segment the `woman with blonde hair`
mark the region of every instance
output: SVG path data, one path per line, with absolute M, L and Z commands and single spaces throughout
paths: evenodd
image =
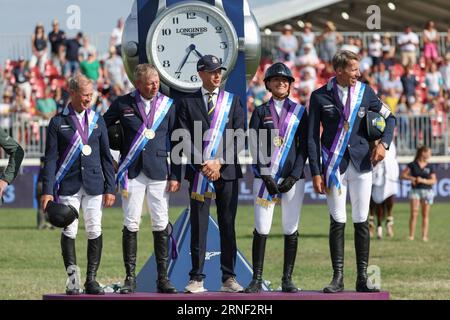
M 411 181 L 412 187 L 409 194 L 411 212 L 409 226 L 409 240 L 414 240 L 415 230 L 420 203 L 422 207 L 422 241 L 428 241 L 429 215 L 430 211 L 430 207 L 433 203 L 434 194 L 432 188 L 432 187 L 437 181 L 436 175 L 432 166 L 428 161 L 431 157 L 431 149 L 426 146 L 422 146 L 417 149 L 414 161 L 408 164 L 404 169 L 400 178 Z

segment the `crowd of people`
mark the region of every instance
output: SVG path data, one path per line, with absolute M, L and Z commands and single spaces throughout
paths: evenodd
M 2 68 L 0 63 L 0 115 L 2 127 L 6 128 L 10 127 L 11 116 L 15 116 L 18 121 L 25 122 L 34 119 L 49 119 L 64 107 L 67 103 L 69 96 L 67 88 L 68 79 L 77 73 L 81 73 L 94 82 L 95 90 L 94 109 L 103 114 L 115 98 L 131 90 L 132 85 L 127 78 L 121 56 L 121 39 L 125 21 L 121 18 L 112 32 L 109 41 L 109 47 L 106 54 L 102 54 L 102 49 L 95 47 L 90 41 L 89 37 L 80 31 L 72 38 L 67 36 L 65 31 L 61 29 L 57 20 L 52 20 L 51 31 L 47 34 L 43 23 L 38 23 L 31 38 L 32 55 L 30 57 L 20 56 L 5 61 Z
M 399 119 L 398 134 L 404 137 L 415 129 L 422 132 L 422 142 L 427 135 L 429 141 L 433 138 L 443 136 L 447 129 L 446 116 L 450 108 L 450 27 L 447 33 L 444 50 L 439 50 L 440 35 L 433 22 L 429 20 L 421 34 L 414 32 L 410 26 L 405 27 L 404 32 L 395 37 L 390 33 L 372 33 L 365 46 L 362 38 L 355 36 L 344 37 L 336 28 L 333 22 L 327 21 L 321 34 L 315 33 L 312 23 L 306 22 L 302 31 L 297 34 L 290 24 L 285 25 L 278 40 L 276 50 L 273 50 L 271 55 L 263 57 L 261 65 L 250 85 L 247 97 L 247 106 L 250 113 L 257 106 L 268 100 L 263 80 L 265 70 L 274 61 L 284 62 L 292 70 L 295 80 L 291 95 L 303 104 L 308 105 L 311 93 L 325 83 L 333 74 L 331 59 L 338 50 L 349 50 L 359 55 L 361 60 L 360 69 L 362 82 L 370 85 L 381 99 L 386 103 Z M 415 149 L 420 141 L 408 147 Z M 408 116 L 413 116 L 414 121 L 405 120 Z

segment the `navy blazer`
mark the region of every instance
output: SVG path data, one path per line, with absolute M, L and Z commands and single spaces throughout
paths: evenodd
M 309 110 L 308 151 L 311 172 L 312 176 L 324 174 L 323 165 L 320 160 L 321 156 L 321 144 L 330 149 L 336 134 L 340 118 L 343 117 L 343 111 L 340 103 L 336 103 L 334 96 L 334 89 L 331 82 L 314 91 L 311 96 Z M 362 100 L 345 153 L 339 167 L 341 173 L 345 172 L 348 166 L 350 159 L 355 167 L 359 172 L 366 172 L 372 170 L 371 155 L 367 138 L 366 126 L 363 120 L 368 110 L 379 112 L 382 108 L 386 108 L 377 96 L 370 86 L 366 85 Z M 386 125 L 384 133 L 381 140 L 389 145 L 392 141 L 396 120 L 392 113 L 386 119 Z M 322 123 L 323 131 L 320 139 L 320 124 Z
M 194 93 L 181 98 L 177 105 L 177 118 L 178 128 L 186 130 L 189 134 L 191 149 L 185 151 L 191 153 L 186 155 L 188 158 L 188 164 L 186 167 L 185 179 L 191 181 L 194 179 L 196 170 L 201 170 L 200 162 L 203 162 L 201 156 L 203 152 L 195 148 L 194 143 L 194 122 L 201 124 L 202 137 L 209 128 L 211 124 L 207 114 L 207 109 L 200 89 Z M 225 131 L 221 143 L 222 149 L 219 145 L 219 150 L 216 158 L 227 160 L 226 150 L 233 149 L 233 163 L 224 163 L 220 170 L 222 179 L 227 180 L 232 180 L 242 178 L 242 173 L 240 165 L 238 162 L 238 154 L 245 146 L 237 143 L 237 138 L 232 141 L 226 141 Z M 225 130 L 230 129 L 241 129 L 243 133 L 245 129 L 245 117 L 243 108 L 237 95 L 234 95 Z M 193 165 L 196 169 L 194 171 Z
M 175 107 L 173 104 L 156 131 L 156 135 L 154 139 L 148 141 L 146 145 L 135 162 L 131 164 L 128 170 L 128 178 L 132 179 L 137 177 L 141 171 L 149 178 L 153 180 L 181 180 L 181 166 L 171 163 L 170 167 L 167 159 L 171 150 L 170 138 L 175 126 Z M 108 127 L 114 125 L 119 119 L 123 129 L 124 137 L 120 152 L 124 158 L 128 153 L 132 143 L 137 133 L 143 122 L 136 102 L 135 95 L 136 91 L 122 96 L 115 100 L 103 116 Z
M 82 186 L 89 195 L 111 194 L 115 194 L 115 185 L 113 161 L 110 151 L 107 130 L 103 118 L 100 116 L 89 138 L 88 143 L 92 149 L 92 153 L 88 157 L 81 153 L 74 162 L 61 182 L 59 186 L 58 195 L 75 195 Z M 52 118 L 47 129 L 47 137 L 45 155 L 45 165 L 43 169 L 42 179 L 43 183 L 43 194 L 54 195 L 54 189 L 55 178 L 57 171 L 57 164 L 69 145 L 72 138 L 76 130 L 76 127 L 66 107 L 63 112 L 57 115 Z
M 260 177 L 262 167 L 270 167 L 270 159 L 273 146 L 272 142 L 275 135 L 273 130 L 275 129 L 270 109 L 269 102 L 255 108 L 251 118 L 249 127 L 256 132 L 258 139 L 257 144 L 250 134 L 250 148 L 253 159 L 257 159 L 256 164 L 253 164 L 254 173 L 256 177 Z M 292 144 L 281 172 L 281 177 L 284 178 L 291 176 L 298 180 L 299 179 L 304 178 L 304 168 L 307 157 L 307 149 L 308 117 L 305 109 L 295 134 L 295 139 Z M 262 128 L 268 131 L 266 149 L 261 154 L 260 150 L 262 142 L 259 141 L 259 132 Z

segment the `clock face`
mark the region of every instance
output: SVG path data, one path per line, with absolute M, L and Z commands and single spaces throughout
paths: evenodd
M 196 91 L 201 87 L 202 83 L 196 69 L 197 63 L 201 56 L 210 54 L 217 57 L 227 69 L 224 73 L 224 80 L 236 62 L 238 46 L 237 36 L 233 26 L 227 17 L 217 8 L 204 3 L 190 4 L 179 4 L 162 13 L 155 21 L 149 31 L 147 41 L 147 55 L 150 63 L 154 64 L 160 73 L 163 82 L 176 89 L 187 92 Z

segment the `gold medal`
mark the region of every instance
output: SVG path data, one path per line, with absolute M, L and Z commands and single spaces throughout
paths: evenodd
M 343 126 L 345 131 L 347 132 L 349 129 L 349 122 L 348 121 L 344 121 L 344 126 Z
M 82 147 L 82 151 L 83 155 L 88 156 L 92 153 L 92 149 L 89 145 L 85 145 Z
M 155 134 L 156 135 L 154 130 L 150 129 L 146 129 L 144 132 L 145 137 L 150 140 L 155 138 Z
M 284 141 L 282 137 L 280 136 L 276 136 L 275 138 L 274 136 L 273 143 L 276 147 L 281 147 L 283 145 Z

